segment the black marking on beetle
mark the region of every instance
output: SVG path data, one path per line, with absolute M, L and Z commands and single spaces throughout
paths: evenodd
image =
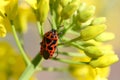
M 53 34 L 52 36 L 51 34 L 51 38 L 54 38 Z
M 57 31 L 53 29 L 51 31 L 55 33 Z
M 47 45 L 48 44 L 52 41 L 50 39 L 46 38 Z
M 46 47 L 50 50 L 54 49 L 50 46 Z
M 56 48 L 56 46 L 53 47 Z
M 43 54 L 44 59 L 48 59 L 50 55 L 48 51 L 44 51 Z
M 53 40 L 51 44 L 52 45 L 56 44 L 57 40 Z
M 48 32 L 46 36 L 48 37 L 50 33 Z
M 44 48 L 46 48 L 46 45 L 43 45 Z

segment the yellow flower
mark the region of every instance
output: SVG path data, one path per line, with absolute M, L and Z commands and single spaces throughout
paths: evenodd
M 104 68 L 96 68 L 95 70 L 96 70 L 97 75 L 96 78 L 98 78 L 99 75 L 99 78 L 102 78 L 100 79 L 101 80 L 101 79 L 105 79 L 108 78 L 110 72 L 110 67 L 104 67 Z M 105 72 L 103 73 L 103 72 Z M 97 79 L 96 80 L 97 80 Z M 99 79 L 98 80 L 99 80 Z
M 4 26 L 6 30 L 6 32 L 12 32 L 11 27 L 9 20 L 6 16 L 0 16 L 0 24 Z
M 115 54 L 113 50 L 111 45 L 105 45 L 100 42 L 97 42 L 93 40 L 89 40 L 88 42 L 87 40 L 88 44 L 95 45 L 93 46 L 89 46 L 85 48 L 85 51 L 86 55 L 87 55 L 93 59 L 89 62 L 91 66 L 96 67 L 101 67 L 99 68 L 104 67 L 110 66 L 115 63 L 118 62 L 119 59 L 117 54 Z
M 48 15 L 49 9 L 49 0 L 40 0 L 38 4 L 38 10 L 39 14 L 38 12 L 39 18 L 37 19 L 39 19 L 41 24 L 43 24 L 46 19 Z
M 9 2 L 10 1 L 1 0 L 0 3 L 0 16 L 4 16 L 6 11 L 5 12 L 5 7 Z
M 26 0 L 27 3 L 30 4 L 30 5 L 33 9 L 34 10 L 37 17 L 37 20 L 40 21 L 40 24 L 43 24 L 46 19 L 48 15 L 49 9 L 49 0 Z
M 1 0 L 0 3 L 0 16 L 5 17 L 6 17 L 10 20 L 12 20 L 16 17 L 18 5 L 18 0 Z
M 73 76 L 78 80 L 94 80 L 95 76 L 95 72 L 96 74 L 95 70 L 95 68 L 94 70 L 91 66 L 84 64 L 85 65 L 82 64 L 80 65 L 70 65 L 70 72 L 72 75 Z
M 35 15 L 30 7 L 25 3 L 21 3 L 18 8 L 18 13 L 14 21 L 15 26 L 17 31 L 19 32 L 23 32 L 23 33 L 27 31 L 27 26 L 28 22 L 35 22 L 36 20 L 36 19 Z
M 4 30 L 4 32 L 5 34 L 7 30 L 7 32 L 11 32 L 11 29 L 10 20 L 12 20 L 16 17 L 18 4 L 18 0 L 1 0 L 0 3 L 0 24 L 5 27 L 6 31 Z M 5 35 L 4 34 L 4 36 L 5 36 Z
M 102 78 L 98 75 L 99 76 L 96 76 L 95 80 L 109 80 L 106 78 Z
M 107 78 L 109 74 L 110 68 L 109 67 L 101 68 L 94 68 L 88 64 L 73 65 L 71 64 L 69 67 L 70 72 L 73 77 L 77 80 L 98 80 L 107 79 Z M 81 58 L 83 59 L 74 57 L 73 60 L 76 61 L 86 62 L 87 61 L 85 60 L 90 61 L 90 58 L 86 56 L 87 57 Z
M 3 0 L 7 3 L 7 5 L 3 5 L 4 11 L 5 9 L 4 14 L 11 20 L 12 20 L 16 17 L 18 5 L 18 0 L 6 0 L 8 1 Z
M 5 25 L 0 24 L 0 37 L 5 37 L 6 35 L 6 30 L 4 26 Z
M 10 47 L 12 46 L 6 42 L 0 42 L 0 79 L 3 80 L 10 80 L 10 79 L 14 80 L 18 80 L 19 77 L 24 70 L 26 66 L 23 59 L 20 54 L 17 54 L 19 53 L 12 48 L 14 47 Z M 34 80 L 36 79 L 31 79 Z
M 111 54 L 106 54 L 96 59 L 91 61 L 90 64 L 91 66 L 96 67 L 106 67 L 112 65 L 114 63 L 118 62 L 119 59 L 117 55 L 115 54 L 113 54 L 109 53 Z

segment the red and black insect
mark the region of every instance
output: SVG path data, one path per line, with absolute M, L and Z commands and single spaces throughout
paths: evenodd
M 48 59 L 52 57 L 55 51 L 58 44 L 58 35 L 56 30 L 53 29 L 45 33 L 43 39 L 41 43 L 41 48 L 40 53 L 43 57 L 44 59 Z

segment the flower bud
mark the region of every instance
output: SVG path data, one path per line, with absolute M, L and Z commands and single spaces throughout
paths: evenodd
M 86 9 L 86 3 L 82 2 L 82 4 L 81 2 L 78 10 L 78 12 L 80 12 Z
M 45 21 L 48 15 L 49 9 L 49 0 L 40 0 L 38 6 L 38 10 L 39 14 L 38 14 L 40 18 L 39 19 L 41 24 Z
M 70 18 L 73 13 L 78 9 L 80 4 L 80 0 L 72 0 L 72 2 L 71 2 L 63 8 L 61 15 L 62 19 L 66 19 Z
M 105 31 L 106 27 L 106 25 L 104 24 L 99 25 L 89 26 L 85 28 L 80 31 L 80 39 L 82 40 L 86 40 L 84 41 L 92 39 L 99 35 L 100 34 L 104 31 Z
M 6 35 L 6 30 L 3 24 L 0 24 L 0 37 L 5 37 Z
M 56 11 L 56 20 L 57 24 L 60 24 L 61 18 L 61 13 L 63 8 L 61 4 L 58 4 L 55 11 Z
M 60 4 L 64 7 L 70 2 L 73 0 L 60 0 Z
M 90 64 L 91 66 L 96 67 L 101 67 L 99 68 L 106 67 L 112 65 L 112 64 L 117 62 L 119 59 L 117 55 L 115 54 L 106 54 L 96 59 L 91 61 Z
M 20 5 L 19 4 L 18 12 L 16 17 L 14 21 L 14 24 L 17 32 L 21 33 L 25 33 L 27 30 L 27 25 L 28 21 L 35 21 L 35 15 L 33 15 L 33 13 L 30 7 L 27 5 L 23 3 Z M 31 20 L 31 18 L 32 18 L 32 19 Z
M 94 14 L 95 12 L 95 6 L 89 6 L 89 7 L 81 11 L 79 11 L 77 16 L 80 22 L 84 22 L 91 18 Z
M 107 32 L 103 32 L 105 33 L 102 33 L 95 38 L 96 41 L 103 41 L 101 42 L 106 41 L 107 41 L 111 40 L 115 38 L 115 35 L 113 33 Z
M 63 8 L 61 4 L 58 4 L 57 7 L 56 12 L 58 16 L 56 17 L 60 17 L 61 15 L 62 10 Z
M 97 58 L 103 55 L 102 51 L 98 48 L 94 46 L 88 46 L 90 47 L 86 47 L 84 50 L 85 54 L 90 57 L 93 58 Z
M 57 0 L 54 4 L 54 6 L 53 7 L 56 13 L 56 18 L 61 17 L 61 14 L 63 7 L 60 2 L 61 2 L 61 0 Z
M 102 24 L 106 22 L 106 18 L 104 17 L 98 17 L 100 18 L 95 18 L 92 22 L 91 24 L 94 25 Z

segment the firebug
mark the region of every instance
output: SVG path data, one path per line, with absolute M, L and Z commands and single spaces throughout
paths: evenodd
M 56 30 L 53 29 L 45 33 L 42 41 L 40 44 L 41 44 L 41 46 L 40 50 L 41 48 L 40 53 L 43 57 L 43 58 L 47 60 L 47 59 L 51 58 L 56 50 L 56 48 L 58 44 L 58 35 Z

